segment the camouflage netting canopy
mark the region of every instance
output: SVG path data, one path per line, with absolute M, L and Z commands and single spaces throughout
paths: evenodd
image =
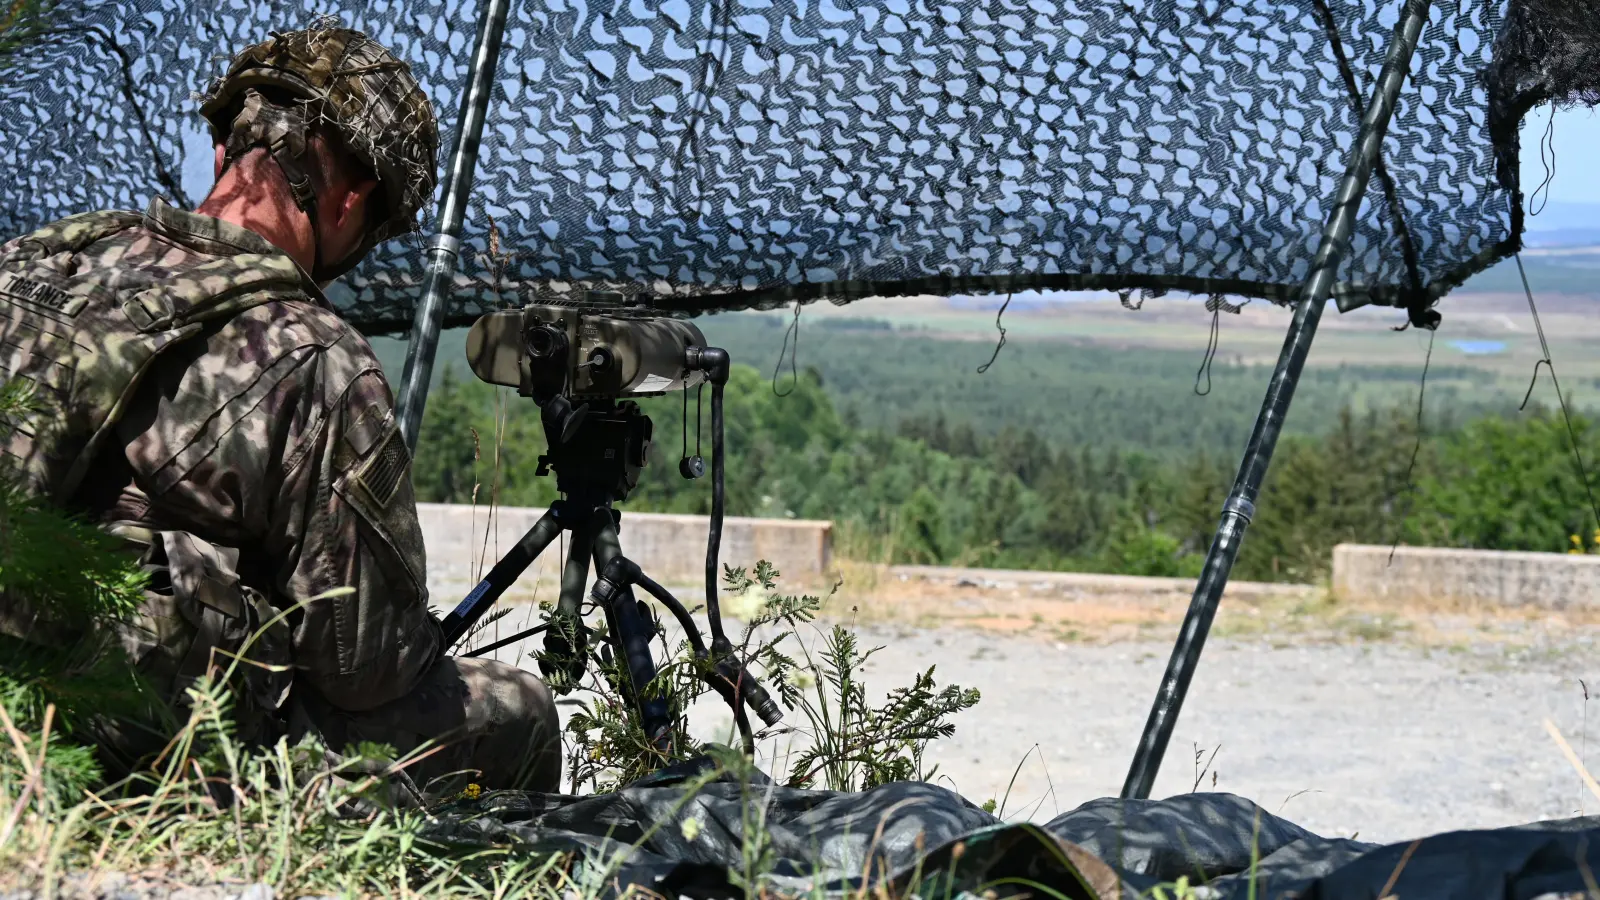
M 1401 0 L 513 0 L 465 234 L 467 249 L 447 324 L 462 325 L 486 309 L 598 287 L 651 295 L 657 305 L 686 313 L 876 295 L 1057 289 L 1170 290 L 1294 300 L 1401 7 Z M 478 4 L 459 0 L 217 0 L 60 0 L 51 33 L 0 62 L 0 235 L 15 234 L 64 215 L 102 207 L 140 207 L 152 193 L 193 204 L 181 188 L 186 154 L 210 156 L 193 99 L 233 49 L 328 13 L 369 32 L 411 62 L 442 117 L 442 148 L 449 149 L 477 28 Z M 1569 45 L 1559 67 L 1544 66 L 1541 52 L 1581 5 L 1548 0 L 1436 0 L 1335 290 L 1341 300 L 1421 308 L 1520 246 L 1517 125 L 1530 103 L 1580 95 L 1599 67 Z M 422 273 L 422 239 L 388 244 L 335 294 L 345 313 L 370 333 L 407 329 Z M 491 219 L 501 252 L 489 253 Z

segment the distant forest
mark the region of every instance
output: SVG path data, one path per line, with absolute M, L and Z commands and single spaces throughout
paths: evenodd
M 1179 368 L 1181 353 L 1009 345 L 987 376 L 972 371 L 991 350 L 969 342 L 906 339 L 866 326 L 803 337 L 796 377 L 785 366 L 774 389 L 771 371 L 738 365 L 728 390 L 729 514 L 834 519 L 838 554 L 864 560 L 1173 575 L 1196 573 L 1266 381 L 1265 369 L 1218 367 L 1210 397 L 1193 396 L 1193 367 Z M 1325 576 L 1334 543 L 1352 541 L 1552 551 L 1591 549 L 1595 524 L 1559 413 L 1474 408 L 1467 397 L 1443 398 L 1417 441 L 1414 372 L 1364 369 L 1320 371 L 1303 387 L 1235 572 L 1245 579 L 1305 581 Z M 542 506 L 554 498 L 554 480 L 533 474 L 545 443 L 532 402 L 467 378 L 453 365 L 430 397 L 414 470 L 420 500 Z M 644 401 L 656 427 L 649 468 L 624 510 L 706 513 L 709 507 L 709 480 L 684 481 L 677 467 L 685 434 L 681 394 Z M 1347 406 L 1350 395 L 1387 379 L 1396 384 L 1395 402 L 1359 410 Z M 1600 456 L 1597 430 L 1581 417 L 1573 423 L 1589 470 Z M 739 357 L 739 335 L 706 329 Z M 1445 373 L 1469 381 L 1476 371 Z
M 1121 348 L 1086 342 L 1011 338 L 985 373 L 976 370 L 995 354 L 993 340 L 960 340 L 897 329 L 887 321 L 867 318 L 815 318 L 802 321 L 798 357 L 784 351 L 787 316 L 735 314 L 696 319 L 712 344 L 728 349 L 735 363 L 755 367 L 770 390 L 784 391 L 798 373 L 819 381 L 843 423 L 893 432 L 901 421 L 945 420 L 947 429 L 967 425 L 979 436 L 993 436 L 1006 427 L 1033 432 L 1052 446 L 1136 452 L 1174 462 L 1201 453 L 1234 457 L 1244 446 L 1271 373 L 1270 365 L 1237 365 L 1225 351 L 1202 374 L 1200 350 Z M 1391 366 L 1316 366 L 1314 357 L 1300 384 L 1286 427 L 1289 434 L 1319 434 L 1334 425 L 1340 412 L 1415 406 L 1422 370 L 1420 360 Z M 1426 427 L 1445 427 L 1482 414 L 1505 412 L 1514 405 L 1492 372 L 1478 367 L 1440 364 L 1437 356 L 1428 376 Z M 464 329 L 444 333 L 435 382 L 452 363 L 464 378 Z M 398 382 L 406 347 L 399 341 L 381 340 L 373 342 L 393 382 Z

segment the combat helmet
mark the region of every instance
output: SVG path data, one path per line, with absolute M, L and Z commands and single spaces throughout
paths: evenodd
M 433 109 L 407 64 L 362 32 L 340 27 L 336 19 L 322 18 L 303 30 L 272 33 L 269 38 L 240 52 L 203 98 L 200 113 L 209 123 L 215 140 L 224 146 L 227 163 L 254 146 L 265 146 L 286 174 L 301 210 L 314 212 L 314 192 L 299 160 L 304 153 L 308 127 L 322 122 L 332 127 L 355 156 L 375 173 L 380 184 L 378 203 L 369 213 L 368 232 L 362 245 L 346 259 L 330 266 L 319 260 L 313 275 L 319 282 L 334 278 L 353 267 L 379 242 L 418 229 L 417 213 L 431 204 L 436 182 L 437 125 Z

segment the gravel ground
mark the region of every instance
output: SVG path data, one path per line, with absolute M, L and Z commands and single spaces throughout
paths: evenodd
M 1401 642 L 1313 643 L 1282 647 L 1255 641 L 1221 640 L 1208 645 L 1152 795 L 1165 796 L 1200 788 L 1238 793 L 1321 834 L 1388 842 L 1448 830 L 1509 825 L 1600 809 L 1546 732 L 1542 721 L 1550 717 L 1588 759 L 1600 757 L 1599 722 L 1585 723 L 1583 692 L 1576 678 L 1597 675 L 1588 658 L 1513 651 L 1442 652 Z M 886 648 L 869 663 L 869 680 L 898 685 L 933 663 L 941 679 L 982 690 L 983 702 L 958 718 L 957 734 L 930 749 L 944 782 L 975 801 L 1004 797 L 1013 772 L 1022 763 L 1004 808 L 1007 818 L 1044 820 L 1083 802 L 1119 791 L 1171 648 L 1166 643 L 1130 642 L 1099 646 L 1071 645 L 952 629 L 868 633 Z
M 1200 788 L 1238 793 L 1323 835 L 1392 841 L 1451 830 L 1503 826 L 1600 810 L 1543 725 L 1553 720 L 1582 758 L 1600 772 L 1600 665 L 1594 664 L 1600 621 L 1545 613 L 1377 608 L 1335 603 L 1306 589 L 1294 597 L 1237 599 L 1224 602 L 1153 792 L 1157 798 Z M 935 664 L 938 681 L 981 689 L 983 701 L 956 718 L 956 734 L 929 748 L 940 781 L 975 802 L 1001 801 L 1007 819 L 1040 821 L 1120 790 L 1188 599 L 1186 595 L 1047 595 L 1007 586 L 910 584 L 839 602 L 830 609 L 857 622 L 864 644 L 883 647 L 867 665 L 866 684 L 877 695 Z M 701 701 L 693 729 L 703 737 L 726 740 L 732 725 L 721 703 Z M 1598 695 L 1590 711 L 1585 683 Z
M 1600 668 L 1593 652 L 1600 626 L 1547 615 L 1375 610 L 1299 600 L 1225 603 L 1201 662 L 1152 795 L 1161 797 L 1200 788 L 1236 793 L 1324 835 L 1391 841 L 1451 830 L 1503 826 L 1600 811 L 1544 727 L 1549 718 L 1583 759 L 1600 771 Z M 981 689 L 982 702 L 956 717 L 956 734 L 931 746 L 927 761 L 938 765 L 938 781 L 978 803 L 995 798 L 1007 819 L 1044 821 L 1085 801 L 1118 793 L 1163 671 L 1186 597 L 1137 598 L 1122 605 L 1099 595 L 1080 602 L 1039 601 L 1007 619 L 994 613 L 1016 605 L 990 591 L 961 602 L 941 598 L 942 621 L 920 600 L 856 625 L 864 645 L 884 647 L 868 663 L 865 678 L 870 694 L 907 683 L 932 664 L 939 682 Z M 732 721 L 715 699 L 703 700 L 692 716 L 698 736 L 728 741 Z M 1597 693 L 1591 711 L 1580 679 Z

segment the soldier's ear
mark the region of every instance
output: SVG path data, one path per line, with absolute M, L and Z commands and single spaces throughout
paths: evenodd
M 346 185 L 339 202 L 336 216 L 337 224 L 342 226 L 351 221 L 362 218 L 367 209 L 368 202 L 378 187 L 378 182 L 371 178 L 363 178 L 351 182 Z
M 214 162 L 214 181 L 220 179 L 225 165 L 226 152 L 224 144 L 219 143 L 215 145 Z

